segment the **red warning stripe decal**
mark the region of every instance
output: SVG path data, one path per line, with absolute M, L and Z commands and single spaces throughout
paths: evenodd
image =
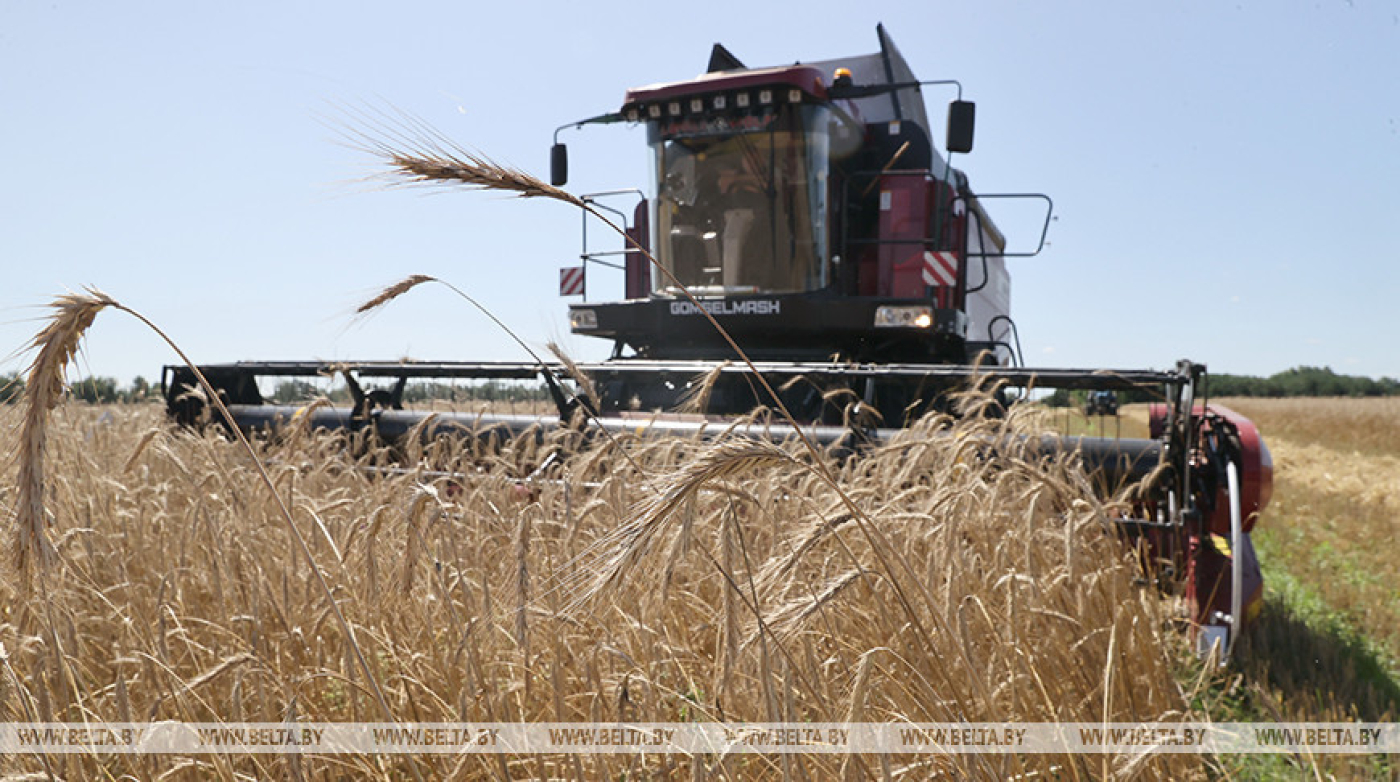
M 584 269 L 581 265 L 577 267 L 566 267 L 560 269 L 560 296 L 567 296 L 582 295 L 584 291 Z
M 955 286 L 957 281 L 957 268 L 958 264 L 956 254 L 950 251 L 941 251 L 937 252 L 928 251 L 924 252 L 924 266 L 922 272 L 923 279 L 926 284 L 932 286 Z

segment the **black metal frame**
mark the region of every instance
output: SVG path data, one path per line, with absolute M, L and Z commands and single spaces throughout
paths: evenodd
M 606 427 L 605 420 L 647 421 L 651 414 L 630 411 L 605 389 L 612 383 L 624 389 L 667 388 L 670 396 L 655 396 L 649 401 L 678 399 L 702 376 L 718 373 L 715 383 L 754 389 L 747 365 L 729 362 L 628 359 L 578 365 L 577 370 L 591 377 L 606 398 L 592 401 L 564 390 L 559 379 L 568 375 L 561 363 L 369 361 L 363 362 L 250 361 L 200 367 L 220 397 L 233 408 L 239 427 L 258 429 L 297 408 L 269 404 L 258 389 L 257 378 L 327 376 L 343 372 L 349 377 L 395 379 L 398 395 L 408 379 L 540 380 L 549 390 L 558 410 L 556 416 L 529 416 L 534 425 L 569 425 L 581 405 L 596 425 Z M 1189 455 L 1195 447 L 1192 403 L 1205 368 L 1183 360 L 1175 370 L 1096 370 L 926 364 L 846 364 L 762 361 L 753 365 L 774 387 L 797 386 L 788 381 L 804 377 L 817 389 L 840 387 L 865 390 L 863 401 L 876 407 L 880 419 L 897 427 L 859 430 L 862 440 L 884 441 L 904 422 L 881 411 L 870 389 L 896 389 L 924 396 L 931 405 L 947 393 L 977 381 L 982 387 L 1100 389 L 1164 388 L 1169 410 L 1165 434 L 1160 443 L 1162 460 L 1171 461 L 1179 479 L 1178 496 L 1189 497 L 1191 484 Z M 164 367 L 160 383 L 171 417 L 190 426 L 205 420 L 204 402 L 192 391 L 197 384 L 190 368 L 181 365 Z M 356 428 L 374 421 L 386 436 L 397 436 L 403 432 L 382 430 L 393 421 L 423 419 L 422 412 L 376 409 L 318 410 L 318 425 Z M 514 420 L 491 417 L 445 415 L 443 420 L 460 429 L 466 422 L 504 424 Z M 668 431 L 700 432 L 715 425 L 694 421 L 668 425 Z M 850 435 L 850 426 L 833 426 L 829 419 L 813 415 L 813 426 Z M 746 412 L 756 403 L 772 403 L 756 397 L 742 399 L 738 408 Z M 1141 443 L 1124 447 L 1141 454 L 1159 447 Z M 371 391 L 356 396 L 370 402 L 383 396 Z M 817 438 L 830 441 L 838 435 L 830 434 Z
M 558 363 L 474 362 L 327 362 L 257 361 L 201 367 L 228 407 L 237 427 L 250 431 L 275 429 L 295 419 L 310 427 L 364 432 L 381 441 L 396 441 L 414 434 L 429 438 L 455 434 L 484 444 L 524 436 L 543 440 L 548 433 L 568 429 L 585 442 L 594 437 L 617 435 L 696 438 L 747 437 L 786 441 L 801 431 L 811 441 L 837 454 L 852 454 L 903 435 L 904 429 L 875 425 L 853 412 L 836 423 L 815 419 L 795 425 L 764 418 L 723 419 L 608 409 L 563 388 L 564 367 Z M 973 383 L 984 388 L 1163 389 L 1166 414 L 1152 439 L 1046 436 L 1030 444 L 1042 452 L 1075 452 L 1092 475 L 1109 487 L 1138 484 L 1132 512 L 1112 521 L 1122 534 L 1155 554 L 1143 564 L 1152 581 L 1175 586 L 1181 574 L 1176 565 L 1188 562 L 1199 600 L 1206 594 L 1201 584 L 1232 566 L 1206 545 L 1210 521 L 1229 463 L 1239 461 L 1239 441 L 1231 422 L 1195 406 L 1205 395 L 1205 367 L 1184 360 L 1171 370 L 1099 370 L 915 364 L 824 364 L 808 362 L 759 362 L 756 367 L 776 388 L 797 377 L 843 383 L 850 388 L 912 384 L 936 398 Z M 257 389 L 257 378 L 325 375 L 344 372 L 359 378 L 394 378 L 398 392 L 409 378 L 538 379 L 548 385 L 558 409 L 555 414 L 523 415 L 411 411 L 373 403 L 396 395 L 379 389 L 359 392 L 356 408 L 267 404 Z M 654 361 L 627 359 L 579 366 L 598 386 L 619 377 L 647 387 L 711 373 L 752 387 L 750 372 L 744 365 L 703 361 Z M 172 418 L 194 426 L 210 420 L 199 395 L 189 393 L 196 382 L 188 366 L 166 366 L 161 383 Z M 989 456 L 1004 448 L 1020 449 L 1029 444 L 1019 436 L 1010 442 L 991 437 L 979 445 Z M 1202 623 L 1221 623 L 1213 615 L 1195 617 Z M 1240 618 L 1226 617 L 1236 631 Z

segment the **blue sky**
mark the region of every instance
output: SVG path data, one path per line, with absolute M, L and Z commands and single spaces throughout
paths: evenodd
M 922 79 L 957 78 L 979 109 L 976 149 L 955 161 L 979 192 L 1046 192 L 1057 204 L 1048 250 L 1036 258 L 1012 261 L 1014 313 L 1028 362 L 1049 367 L 1162 367 L 1188 356 L 1220 372 L 1267 374 L 1304 363 L 1356 374 L 1400 376 L 1396 299 L 1400 286 L 1400 5 L 1364 0 L 1188 2 L 975 2 L 754 4 L 574 3 L 86 3 L 4 1 L 0 6 L 0 194 L 0 354 L 17 351 L 37 329 L 42 303 L 62 291 L 95 285 L 159 323 L 199 362 L 271 358 L 523 359 L 513 342 L 444 289 L 419 289 L 367 323 L 352 325 L 349 312 L 381 287 L 414 272 L 440 276 L 469 291 L 535 346 L 554 338 L 582 358 L 602 358 L 609 346 L 569 335 L 556 274 L 579 253 L 580 217 L 570 206 L 479 193 L 373 189 L 360 182 L 374 162 L 337 142 L 338 106 L 391 106 L 419 117 L 464 146 L 544 176 L 555 127 L 618 107 L 626 87 L 697 76 L 716 40 L 753 66 L 873 52 L 882 20 Z M 646 170 L 641 130 L 612 126 L 569 133 L 574 193 L 643 185 Z M 78 374 L 154 377 L 174 356 L 126 316 L 108 312 L 93 327 Z M 1014 245 L 1033 240 L 1026 214 L 993 210 Z M 622 293 L 620 280 L 593 279 L 593 291 Z M 952 96 L 929 89 L 931 107 Z

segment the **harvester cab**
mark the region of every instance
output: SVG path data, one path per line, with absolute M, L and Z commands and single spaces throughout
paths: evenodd
M 716 43 L 708 72 L 692 80 L 631 89 L 618 112 L 578 123 L 626 121 L 645 125 L 652 176 L 629 233 L 639 246 L 626 256 L 624 301 L 574 303 L 569 314 L 573 333 L 613 340 L 616 354 L 648 359 L 732 360 L 732 349 L 699 314 L 701 308 L 719 319 L 750 356 L 758 360 L 874 363 L 1011 364 L 1016 358 L 1010 339 L 1010 278 L 1005 266 L 1005 241 L 960 173 L 935 146 L 920 87 L 929 84 L 957 86 L 955 82 L 919 82 L 882 26 L 879 53 L 784 67 L 749 68 Z M 974 105 L 963 100 L 950 104 L 946 150 L 965 153 L 972 148 Z M 556 186 L 567 181 L 567 151 L 555 140 L 552 177 Z M 596 257 L 585 248 L 583 272 Z M 655 266 L 636 249 L 650 251 Z
M 622 300 L 572 303 L 569 318 L 573 333 L 610 340 L 614 347 L 609 376 L 597 384 L 602 411 L 675 409 L 688 390 L 646 368 L 649 363 L 715 362 L 736 359 L 730 343 L 703 316 L 713 316 L 753 360 L 804 364 L 808 383 L 784 402 L 803 421 L 848 421 L 855 404 L 887 425 L 900 425 L 930 410 L 936 398 L 925 381 L 887 374 L 859 378 L 822 370 L 822 366 L 959 365 L 1008 366 L 1019 362 L 1011 313 L 1006 241 L 983 207 L 984 200 L 1035 198 L 1046 207 L 1038 247 L 1043 246 L 1052 204 L 1044 194 L 973 194 L 967 176 L 949 164 L 949 157 L 972 149 L 975 105 L 963 99 L 957 81 L 920 82 L 882 26 L 877 28 L 880 52 L 784 67 L 750 68 L 717 43 L 707 72 L 694 79 L 630 89 L 618 111 L 561 127 L 624 122 L 645 125 L 651 176 L 629 227 Z M 712 414 L 740 414 L 768 402 L 738 378 L 721 378 L 707 396 Z M 958 88 L 949 106 L 945 151 L 936 148 L 921 89 L 930 85 Z M 561 272 L 586 281 L 591 263 L 616 267 L 616 251 L 590 252 L 585 227 L 583 266 Z M 566 184 L 568 153 L 556 135 L 551 160 L 555 186 Z M 585 293 L 582 285 L 560 289 L 566 296 Z

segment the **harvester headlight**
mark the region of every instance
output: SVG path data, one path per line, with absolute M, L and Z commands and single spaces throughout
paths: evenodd
M 571 329 L 575 330 L 596 329 L 598 325 L 597 320 L 596 311 L 589 309 L 577 309 L 570 312 L 570 321 Z
M 877 309 L 874 321 L 875 327 L 916 328 L 928 328 L 933 325 L 933 312 L 931 307 L 925 306 L 882 306 Z

